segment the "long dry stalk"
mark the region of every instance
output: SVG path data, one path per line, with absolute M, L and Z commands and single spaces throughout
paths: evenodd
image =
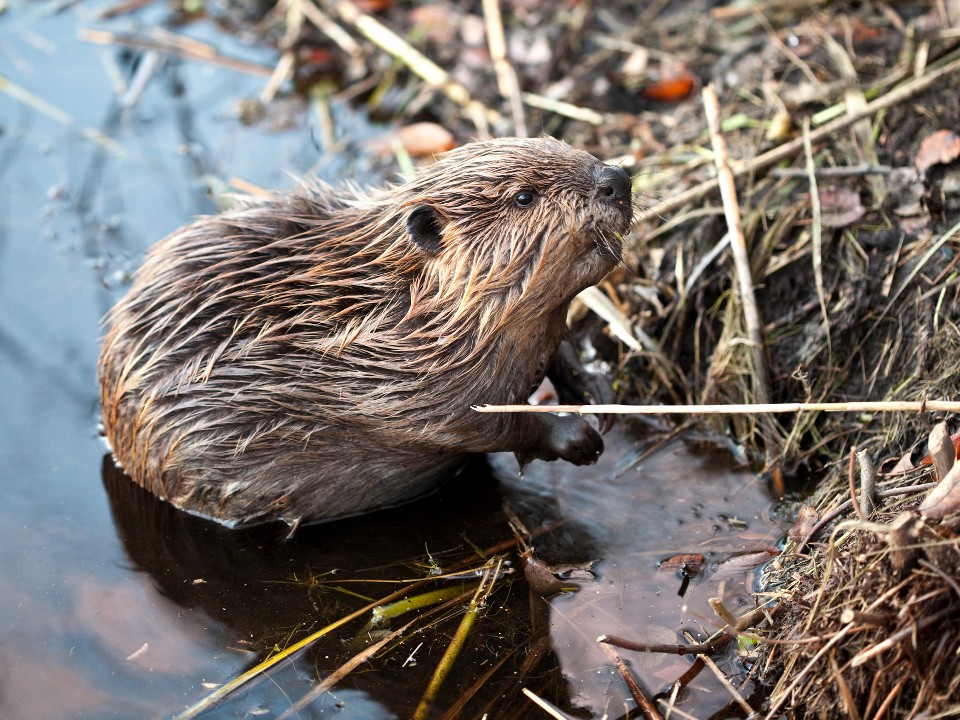
M 911 413 L 934 412 L 960 412 L 960 402 L 932 400 L 928 401 L 874 401 L 852 402 L 818 402 L 722 404 L 644 405 L 601 404 L 597 405 L 483 405 L 471 407 L 475 411 L 485 413 L 497 412 L 528 413 L 543 413 L 552 412 L 582 414 L 741 414 L 827 412 L 907 412 Z

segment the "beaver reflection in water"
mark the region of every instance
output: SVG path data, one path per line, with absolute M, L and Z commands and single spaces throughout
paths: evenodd
M 552 138 L 482 141 L 456 149 L 400 186 L 367 192 L 312 186 L 218 216 L 199 219 L 153 247 L 127 294 L 111 312 L 99 366 L 103 424 L 117 461 L 136 483 L 176 506 L 235 527 L 279 518 L 292 525 L 353 515 L 397 504 L 431 490 L 474 453 L 514 451 L 522 461 L 560 458 L 580 465 L 594 462 L 604 447 L 599 433 L 582 417 L 545 414 L 479 414 L 470 405 L 488 403 L 523 403 L 546 373 L 576 394 L 584 389 L 583 375 L 572 371 L 569 353 L 559 353 L 569 303 L 578 292 L 598 282 L 620 259 L 621 237 L 632 223 L 631 182 L 626 173 Z

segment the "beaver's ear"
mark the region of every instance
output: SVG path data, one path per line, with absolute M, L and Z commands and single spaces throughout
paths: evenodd
M 432 256 L 438 255 L 442 249 L 441 236 L 445 221 L 439 212 L 433 207 L 429 205 L 419 205 L 413 209 L 407 217 L 406 228 L 410 240 L 424 251 Z

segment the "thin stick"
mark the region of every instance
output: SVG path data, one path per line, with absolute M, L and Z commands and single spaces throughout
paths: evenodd
M 341 20 L 352 26 L 365 37 L 380 48 L 405 64 L 414 73 L 426 82 L 440 90 L 453 101 L 467 109 L 475 120 L 481 116 L 487 123 L 494 123 L 500 120 L 499 113 L 484 106 L 470 96 L 469 92 L 463 85 L 452 80 L 447 72 L 408 43 L 401 37 L 372 16 L 361 11 L 354 3 L 347 0 L 340 0 L 333 5 Z M 481 133 L 486 134 L 488 128 L 482 127 Z
M 67 127 L 74 127 L 85 137 L 118 155 L 122 153 L 121 146 L 112 139 L 93 129 L 79 126 L 71 115 L 14 83 L 0 73 L 0 93 L 4 93 L 23 104 L 28 106 Z
M 752 351 L 754 374 L 754 394 L 761 404 L 768 402 L 770 395 L 770 376 L 767 368 L 762 331 L 762 324 L 756 303 L 748 250 L 743 231 L 734 177 L 730 167 L 727 146 L 720 130 L 720 111 L 718 97 L 711 83 L 702 90 L 702 98 L 714 152 L 722 201 L 731 242 L 746 327 Z
M 827 357 L 833 357 L 829 317 L 827 309 L 823 278 L 822 251 L 822 212 L 815 172 L 815 166 L 810 138 L 810 123 L 809 118 L 804 118 L 802 135 L 806 169 L 808 176 L 811 211 L 811 232 L 812 236 L 811 253 L 816 292 L 821 312 L 822 321 L 827 343 Z
M 526 92 L 522 94 L 523 101 L 529 106 L 548 111 L 566 117 L 598 126 L 604 124 L 604 116 L 595 110 L 578 106 L 571 103 L 553 99 L 539 94 Z M 656 211 L 649 210 L 650 216 L 656 216 Z
M 926 75 L 911 80 L 867 104 L 852 114 L 839 117 L 810 133 L 810 142 L 816 144 L 862 119 L 906 101 L 936 84 L 945 77 L 960 70 L 960 59 L 957 59 Z M 732 169 L 735 178 L 740 178 L 794 156 L 802 150 L 804 139 L 799 137 L 770 150 L 747 161 L 736 163 Z M 636 221 L 647 221 L 659 216 L 666 210 L 677 209 L 717 189 L 719 182 L 715 177 L 664 200 L 659 206 L 638 213 Z
M 211 45 L 170 33 L 154 38 L 122 34 L 86 28 L 79 31 L 79 39 L 96 44 L 110 45 L 115 44 L 147 50 L 152 50 L 185 58 L 220 66 L 237 71 L 269 77 L 275 71 L 272 67 L 221 55 Z
M 489 49 L 496 73 L 498 86 L 500 93 L 509 104 L 513 120 L 516 135 L 523 138 L 527 137 L 526 126 L 519 82 L 515 70 L 508 59 L 502 17 L 498 0 L 483 0 L 482 6 Z
M 362 56 L 363 50 L 359 43 L 325 13 L 321 10 L 310 0 L 299 0 L 300 10 L 305 18 L 313 24 L 352 58 L 357 59 Z
M 600 644 L 622 677 L 644 716 L 649 720 L 664 720 L 653 700 L 640 684 L 630 669 L 610 644 Z
M 478 405 L 471 408 L 478 412 L 512 412 L 594 414 L 684 414 L 698 415 L 721 414 L 743 414 L 821 412 L 909 412 L 913 413 L 932 412 L 960 412 L 960 402 L 950 401 L 866 401 L 862 402 L 812 402 L 733 404 L 632 405 L 612 404 L 588 405 Z
M 701 654 L 697 657 L 702 660 L 718 679 L 731 695 L 736 703 L 745 711 L 747 717 L 754 715 L 754 709 L 746 701 L 738 690 L 732 685 L 723 672 L 710 657 L 704 654 Z
M 523 694 L 531 700 L 535 704 L 542 709 L 549 715 L 557 720 L 570 720 L 570 716 L 564 713 L 545 700 L 541 698 L 527 688 L 522 689 Z

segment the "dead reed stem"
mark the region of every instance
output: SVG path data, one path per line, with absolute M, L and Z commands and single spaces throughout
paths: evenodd
M 496 73 L 498 88 L 503 98 L 508 102 L 511 111 L 516 137 L 527 138 L 526 124 L 520 87 L 516 72 L 508 58 L 506 42 L 499 0 L 483 0 L 482 6 L 489 49 Z
M 730 167 L 727 145 L 721 133 L 719 100 L 713 85 L 707 85 L 702 92 L 705 114 L 713 148 L 721 195 L 738 281 L 738 285 L 753 362 L 753 393 L 762 405 L 770 399 L 770 377 L 766 361 L 761 319 L 755 298 L 749 251 L 744 234 L 734 178 Z M 770 433 L 771 439 L 777 435 Z

